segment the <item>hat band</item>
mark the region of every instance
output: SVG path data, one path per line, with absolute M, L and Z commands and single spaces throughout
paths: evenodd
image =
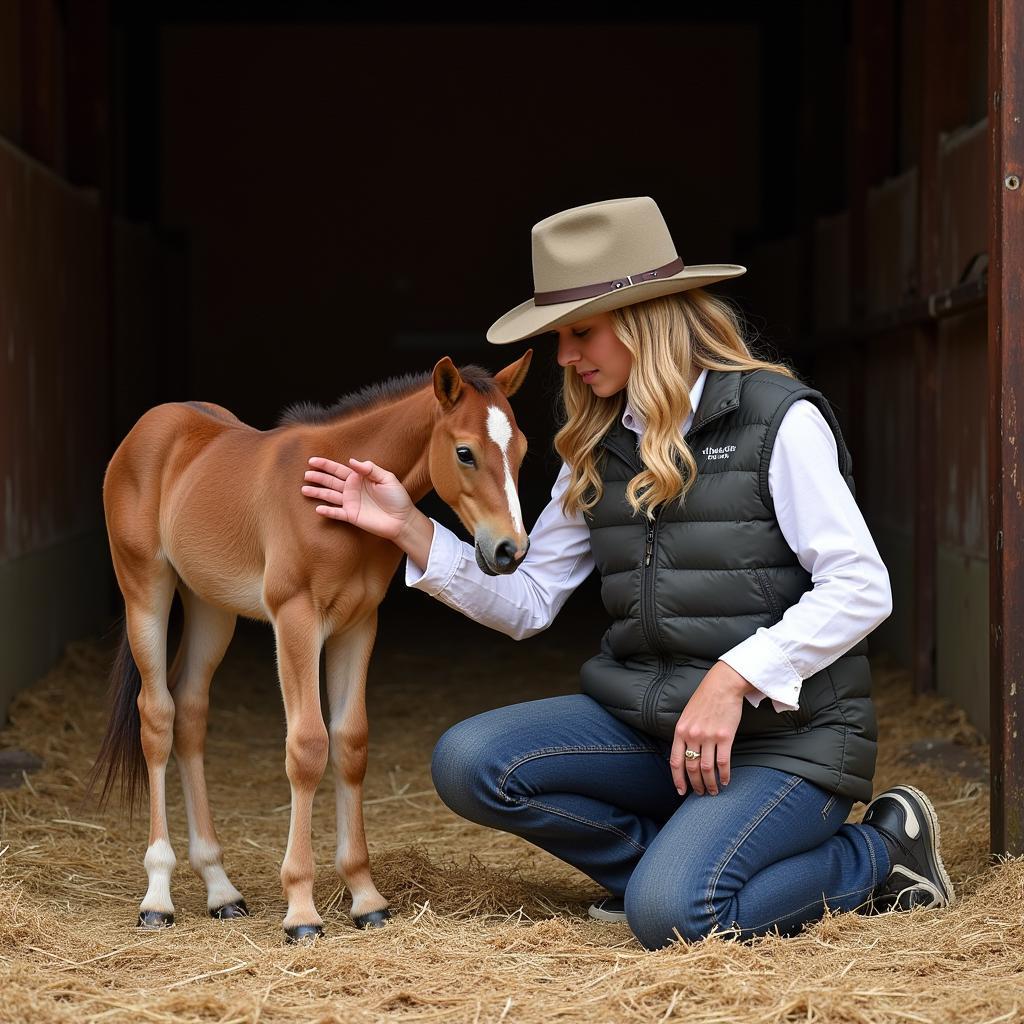
M 607 282 L 560 290 L 534 293 L 534 302 L 538 307 L 589 298 L 611 292 L 627 286 L 642 283 L 662 277 L 669 277 L 686 268 L 683 259 L 678 258 L 658 268 Z

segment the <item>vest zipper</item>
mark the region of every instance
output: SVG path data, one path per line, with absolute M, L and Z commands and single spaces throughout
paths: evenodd
M 661 511 L 659 506 L 648 525 L 647 542 L 643 565 L 641 569 L 641 596 L 640 609 L 642 629 L 649 646 L 659 657 L 658 672 L 645 690 L 641 711 L 641 728 L 649 733 L 655 733 L 657 729 L 656 710 L 657 700 L 671 671 L 673 663 L 663 650 L 659 640 L 654 606 L 655 602 L 656 565 L 652 569 L 651 562 L 656 550 Z
M 657 541 L 660 522 L 660 507 L 654 513 L 652 522 L 648 524 L 643 562 L 640 567 L 640 615 L 642 632 L 649 647 L 659 658 L 658 671 L 644 692 L 641 708 L 641 729 L 652 734 L 657 734 L 656 708 L 659 697 L 671 673 L 674 663 L 659 643 L 656 617 L 654 610 Z M 606 436 L 598 443 L 614 453 L 628 465 L 638 472 L 643 469 L 639 442 L 635 443 L 632 451 L 619 444 L 615 438 Z M 733 410 L 734 406 L 723 406 L 696 424 L 685 435 L 687 442 L 708 423 Z

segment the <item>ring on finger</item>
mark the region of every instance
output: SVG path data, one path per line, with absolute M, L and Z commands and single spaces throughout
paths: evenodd
M 692 761 L 700 758 L 701 755 L 699 750 L 693 750 L 688 748 L 684 750 L 684 755 L 687 759 Z

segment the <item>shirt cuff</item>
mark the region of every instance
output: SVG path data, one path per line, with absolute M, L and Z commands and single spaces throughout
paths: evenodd
M 431 517 L 434 529 L 426 567 L 420 567 L 407 555 L 405 570 L 405 586 L 421 590 L 435 597 L 446 589 L 459 567 L 463 556 L 463 544 L 452 532 Z
M 797 710 L 803 681 L 784 653 L 773 641 L 765 627 L 760 627 L 756 633 L 731 649 L 719 658 L 755 686 L 758 692 L 746 695 L 746 699 L 756 708 L 765 696 L 771 698 L 776 712 Z

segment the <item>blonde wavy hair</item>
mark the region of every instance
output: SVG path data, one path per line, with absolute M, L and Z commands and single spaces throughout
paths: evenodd
M 565 368 L 562 391 L 564 424 L 554 438 L 554 448 L 571 469 L 570 481 L 561 503 L 567 517 L 594 507 L 604 490 L 597 466 L 597 443 L 623 411 L 625 398 L 642 418 L 645 425 L 640 445 L 640 458 L 647 468 L 630 480 L 625 495 L 634 512 L 652 518 L 657 507 L 678 498 L 681 503 L 696 479 L 697 464 L 679 428 L 691 411 L 687 376 L 690 368 L 726 371 L 765 369 L 798 379 L 789 366 L 754 358 L 744 339 L 740 317 L 729 303 L 701 289 L 693 289 L 610 310 L 614 333 L 634 358 L 625 391 L 607 398 L 597 397 L 571 366 Z

